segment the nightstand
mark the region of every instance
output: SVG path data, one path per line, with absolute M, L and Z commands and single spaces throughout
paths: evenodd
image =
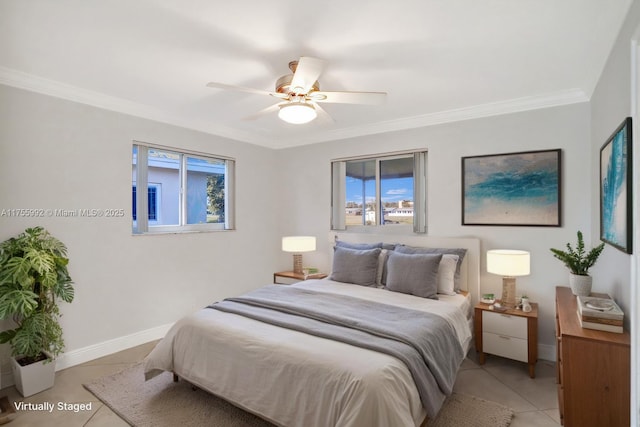
M 282 272 L 278 272 L 274 273 L 273 278 L 273 284 L 285 284 L 287 285 L 296 283 L 302 281 L 312 279 L 321 279 L 327 277 L 327 274 L 321 273 L 310 274 L 306 277 L 302 274 L 295 273 L 291 271 L 286 271 Z
M 537 341 L 538 303 L 531 303 L 532 310 L 528 312 L 516 309 L 508 309 L 504 311 L 491 310 L 489 304 L 479 303 L 475 307 L 475 330 L 476 350 L 478 351 L 480 364 L 485 364 L 485 353 L 492 354 L 528 363 L 529 367 L 529 374 L 531 378 L 535 378 L 535 365 L 537 361 Z

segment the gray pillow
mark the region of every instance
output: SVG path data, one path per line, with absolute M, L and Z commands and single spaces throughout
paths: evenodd
M 382 248 L 383 246 L 382 242 L 369 244 L 367 243 L 352 243 L 339 240 L 336 240 L 335 247 L 341 247 L 351 249 L 362 250 L 366 250 L 378 248 Z
M 332 272 L 330 279 L 336 281 L 356 284 L 364 286 L 376 286 L 376 281 L 378 264 L 378 260 L 381 250 L 380 248 L 361 250 L 352 249 L 336 246 L 334 252 Z
M 380 254 L 377 268 L 376 285 L 379 287 L 383 287 L 385 282 L 384 279 L 386 276 L 386 267 L 387 251 L 394 249 L 396 245 L 381 242 L 368 244 L 369 243 L 352 243 L 339 240 L 336 240 L 335 247 L 339 247 L 351 249 L 364 250 L 378 248 L 382 248 L 383 250 Z
M 397 244 L 392 244 L 380 242 L 371 244 L 367 243 L 352 243 L 340 240 L 336 240 L 335 247 L 342 247 L 351 249 L 355 249 L 362 250 L 369 249 L 380 248 L 388 250 L 394 250 Z
M 439 264 L 442 258 L 443 254 L 406 254 L 395 251 L 390 251 L 387 264 L 387 277 L 386 288 L 391 291 L 399 292 L 409 294 L 426 298 L 437 299 L 438 270 Z
M 437 248 L 417 247 L 402 245 L 396 245 L 395 251 L 406 254 L 451 254 L 458 255 L 458 261 L 456 267 L 454 278 L 455 288 L 456 291 L 460 289 L 460 270 L 462 262 L 468 249 L 460 248 Z

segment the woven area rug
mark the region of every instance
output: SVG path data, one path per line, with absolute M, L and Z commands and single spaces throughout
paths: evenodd
M 175 426 L 188 427 L 213 426 L 228 427 L 273 427 L 273 424 L 234 406 L 223 400 L 201 390 L 194 391 L 186 381 L 173 382 L 171 373 L 164 373 L 145 383 L 142 364 L 137 364 L 120 372 L 83 385 L 92 393 L 132 426 L 141 427 L 171 427 Z M 454 393 L 446 402 L 435 420 L 428 422 L 427 427 L 505 427 L 509 425 L 513 416 L 513 411 L 501 405 L 474 397 Z

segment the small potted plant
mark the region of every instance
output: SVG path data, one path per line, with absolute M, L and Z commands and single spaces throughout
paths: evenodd
M 62 329 L 58 321 L 60 314 L 57 299 L 71 303 L 74 297 L 73 283 L 67 268 L 68 260 L 66 246 L 41 227 L 27 229 L 18 236 L 0 243 L 0 319 L 12 318 L 17 327 L 0 333 L 0 343 L 9 343 L 12 349 L 12 361 L 16 387 L 25 398 L 52 386 L 55 375 L 55 358 L 64 348 Z
M 578 230 L 577 235 L 577 244 L 575 249 L 567 242 L 567 251 L 552 248 L 550 249 L 554 256 L 565 264 L 570 271 L 570 275 L 569 280 L 572 291 L 575 295 L 580 295 L 587 296 L 591 293 L 592 283 L 592 277 L 588 275 L 588 270 L 594 265 L 604 248 L 604 242 L 593 248 L 587 253 L 585 249 L 582 232 Z

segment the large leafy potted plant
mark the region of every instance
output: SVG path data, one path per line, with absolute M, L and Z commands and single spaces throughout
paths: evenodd
M 561 260 L 570 271 L 569 281 L 572 290 L 575 295 L 582 295 L 587 296 L 591 293 L 592 283 L 592 277 L 588 275 L 588 270 L 594 265 L 604 248 L 604 242 L 597 246 L 586 252 L 582 232 L 578 230 L 577 235 L 577 244 L 574 250 L 570 243 L 566 243 L 567 251 L 551 248 L 550 250 L 557 259 Z
M 74 295 L 73 283 L 67 268 L 68 260 L 66 246 L 41 227 L 27 229 L 18 236 L 0 243 L 0 319 L 12 318 L 17 327 L 0 333 L 0 343 L 10 343 L 12 350 L 12 358 L 14 378 L 18 389 L 23 396 L 29 396 L 52 386 L 55 374 L 55 358 L 64 348 L 62 329 L 58 321 L 60 316 L 58 301 L 72 302 Z

